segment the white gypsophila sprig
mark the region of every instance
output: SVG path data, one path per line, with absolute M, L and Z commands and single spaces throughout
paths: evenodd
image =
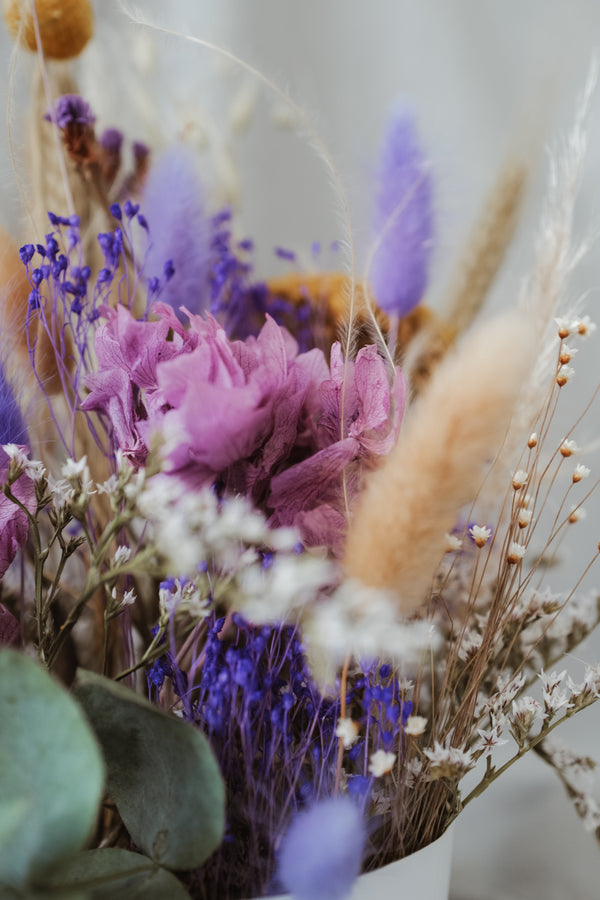
M 176 571 L 194 580 L 200 563 L 209 563 L 215 578 L 223 577 L 226 595 L 218 595 L 234 604 L 243 615 L 254 622 L 278 622 L 312 601 L 321 590 L 337 580 L 335 568 L 328 560 L 308 553 L 297 552 L 301 535 L 292 528 L 270 529 L 264 516 L 243 497 L 219 498 L 210 487 L 193 494 L 175 478 L 159 476 L 148 480 L 139 501 L 140 508 L 151 524 L 157 549 L 171 571 Z M 264 564 L 264 549 L 272 555 L 268 565 Z M 179 600 L 168 598 L 170 607 L 179 606 Z
M 271 623 L 283 621 L 294 610 L 303 608 L 314 600 L 318 593 L 334 579 L 334 567 L 328 560 L 308 554 L 280 553 L 276 554 L 268 568 L 263 568 L 259 560 L 242 570 L 237 581 L 240 591 L 238 605 L 242 613 L 252 621 Z
M 351 748 L 359 738 L 359 723 L 347 717 L 345 718 L 339 718 L 337 724 L 335 732 L 335 736 L 342 739 L 343 745 L 345 749 Z
M 159 607 L 161 623 L 166 625 L 171 617 L 177 613 L 185 613 L 196 619 L 208 617 L 212 608 L 212 600 L 209 590 L 204 590 L 193 580 L 185 578 L 177 578 L 161 583 L 159 590 Z
M 77 517 L 83 515 L 88 508 L 92 494 L 96 493 L 94 483 L 91 479 L 86 457 L 85 455 L 78 460 L 70 458 L 64 463 L 61 469 L 61 473 L 63 477 L 72 487 L 73 493 L 69 501 L 70 511 Z
M 376 778 L 381 777 L 391 772 L 398 756 L 390 751 L 379 749 L 370 755 L 368 771 Z
M 69 509 L 75 495 L 75 491 L 72 485 L 65 479 L 56 479 L 50 474 L 48 474 L 47 481 L 47 486 L 52 498 L 52 504 L 55 510 L 59 514 Z
M 311 606 L 303 618 L 303 632 L 312 663 L 319 668 L 319 678 L 327 683 L 331 681 L 336 667 L 350 653 L 359 658 L 373 659 L 379 657 L 395 662 L 400 666 L 414 665 L 421 659 L 425 651 L 435 651 L 439 646 L 441 637 L 433 623 L 427 620 L 403 620 L 397 614 L 392 598 L 384 591 L 364 585 L 354 579 L 347 579 L 335 590 L 321 601 Z

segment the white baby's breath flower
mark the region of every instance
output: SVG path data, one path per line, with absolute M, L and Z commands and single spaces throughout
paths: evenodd
M 474 525 L 468 530 L 474 542 L 478 548 L 484 547 L 491 535 L 491 528 L 484 526 Z
M 559 362 L 561 365 L 565 365 L 569 363 L 574 355 L 575 355 L 579 352 L 577 348 L 571 347 L 563 343 L 563 344 L 560 350 L 559 358 Z
M 112 474 L 107 480 L 102 483 L 97 485 L 99 494 L 106 494 L 109 496 L 113 495 L 116 493 L 118 486 L 118 478 L 116 474 Z
M 509 546 L 507 553 L 507 562 L 510 564 L 517 564 L 522 561 L 526 553 L 526 547 L 513 540 Z
M 417 715 L 413 716 L 409 716 L 406 722 L 404 730 L 406 735 L 412 737 L 417 737 L 422 735 L 425 731 L 427 723 L 427 719 L 422 716 Z
M 124 593 L 121 602 L 123 606 L 130 606 L 134 604 L 137 598 L 136 593 L 134 589 L 130 589 Z
M 462 544 L 462 540 L 458 536 L 451 534 L 447 533 L 445 536 L 445 552 L 448 553 L 458 551 L 460 551 Z
M 25 472 L 33 481 L 40 482 L 46 475 L 46 469 L 41 461 L 37 460 L 28 460 L 25 466 Z
M 582 464 L 577 464 L 573 472 L 572 479 L 573 483 L 577 483 L 586 478 L 590 475 L 590 469 Z
M 556 382 L 560 388 L 565 385 L 571 380 L 575 373 L 575 369 L 573 367 L 566 365 L 561 365 L 557 373 Z
M 586 510 L 581 506 L 572 506 L 568 517 L 568 521 L 570 524 L 574 524 L 585 519 L 587 515 Z
M 576 319 L 571 323 L 571 330 L 584 337 L 589 336 L 595 332 L 597 325 L 593 322 L 592 322 L 589 316 L 586 315 Z
M 512 485 L 514 490 L 520 490 L 527 484 L 528 480 L 528 473 L 523 470 L 519 469 L 514 473 L 512 481 Z
M 48 488 L 52 495 L 52 501 L 54 508 L 57 512 L 68 508 L 74 496 L 74 488 L 64 479 L 55 480 L 51 474 L 48 474 Z
M 359 734 L 359 724 L 350 718 L 343 718 L 339 717 L 335 732 L 335 736 L 342 739 L 344 748 L 349 749 L 358 740 Z
M 566 439 L 562 444 L 559 451 L 561 455 L 565 458 L 569 457 L 578 451 L 579 448 L 574 440 Z
M 371 754 L 368 771 L 375 777 L 381 777 L 389 773 L 392 769 L 396 761 L 397 755 L 392 752 L 388 752 L 382 749 L 380 749 Z
M 239 605 L 242 612 L 253 621 L 262 622 L 278 622 L 284 620 L 295 610 L 313 602 L 321 590 L 333 580 L 333 565 L 326 559 L 306 553 L 299 556 L 293 555 L 276 555 L 268 569 L 262 569 L 260 563 L 250 566 L 239 573 L 238 581 L 240 589 Z
M 26 452 L 19 445 L 12 443 L 2 445 L 2 448 L 11 461 L 17 466 L 24 469 L 29 462 Z
M 424 652 L 434 650 L 440 645 L 439 631 L 427 620 L 406 621 L 398 617 L 395 596 L 348 578 L 329 596 L 326 602 L 314 604 L 303 617 L 303 628 L 305 641 L 310 650 L 311 663 L 319 667 L 319 679 L 331 685 L 336 666 L 350 653 L 358 657 L 374 658 L 378 656 L 407 665 L 415 664 L 422 656 Z
M 120 566 L 128 562 L 131 557 L 131 548 L 125 545 L 119 545 L 115 551 L 113 563 L 115 568 Z
M 87 463 L 87 458 L 85 455 L 76 461 L 70 458 L 64 463 L 61 469 L 61 473 L 66 480 L 73 486 L 76 494 L 80 494 L 87 498 L 96 491 L 90 476 L 90 472 Z
M 518 515 L 518 526 L 522 529 L 530 525 L 532 520 L 533 514 L 531 510 L 521 509 Z

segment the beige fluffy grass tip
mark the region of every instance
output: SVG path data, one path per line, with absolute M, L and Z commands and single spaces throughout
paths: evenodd
M 392 591 L 397 596 L 399 612 L 410 614 L 427 601 L 432 580 L 444 552 L 446 533 L 452 529 L 463 506 L 475 498 L 485 472 L 501 447 L 520 391 L 531 370 L 532 362 L 528 349 L 532 334 L 523 315 L 512 312 L 489 321 L 470 331 L 461 344 L 439 366 L 428 388 L 420 398 L 403 424 L 399 440 L 381 468 L 371 475 L 359 500 L 348 532 L 344 568 L 347 575 L 371 586 Z

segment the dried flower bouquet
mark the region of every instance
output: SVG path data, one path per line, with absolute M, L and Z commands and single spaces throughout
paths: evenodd
M 559 662 L 599 623 L 598 595 L 577 592 L 600 550 L 580 522 L 598 483 L 577 455 L 578 421 L 557 437 L 552 424 L 570 389 L 573 358 L 596 328 L 583 310 L 563 308 L 566 280 L 579 255 L 571 245 L 572 214 L 585 145 L 585 117 L 595 77 L 590 78 L 569 140 L 555 161 L 536 249 L 536 268 L 515 308 L 479 323 L 477 316 L 511 237 L 526 176 L 518 164 L 500 173 L 451 304 L 437 315 L 423 304 L 433 243 L 432 176 L 410 111 L 395 108 L 382 143 L 372 248 L 359 283 L 352 260 L 347 272 L 299 272 L 292 251 L 277 248 L 291 274 L 264 282 L 253 273 L 253 241 L 238 235 L 232 211 L 212 209 L 191 148 L 177 142 L 160 155 L 136 141 L 127 167 L 122 132 L 99 124 L 57 59 L 77 55 L 92 36 L 91 9 L 85 2 L 54 4 L 74 33 L 56 42 L 48 3 L 5 3 L 5 19 L 17 38 L 38 51 L 32 96 L 34 209 L 33 235 L 19 248 L 4 234 L 1 274 L 0 461 L 0 715 L 0 896 L 93 896 L 176 896 L 240 898 L 288 890 L 301 898 L 343 898 L 358 874 L 409 854 L 438 838 L 469 802 L 531 749 L 556 770 L 586 827 L 600 835 L 600 813 L 584 782 L 594 763 L 553 743 L 551 732 L 600 696 L 600 666 L 588 667 L 576 680 Z M 573 528 L 589 546 L 589 564 L 566 595 L 552 592 L 550 563 Z M 322 152 L 343 200 L 335 166 Z

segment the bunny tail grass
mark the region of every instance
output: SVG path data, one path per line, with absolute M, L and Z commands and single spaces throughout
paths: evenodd
M 529 376 L 531 367 L 528 351 L 531 334 L 524 315 L 512 311 L 473 329 L 457 349 L 442 362 L 403 428 L 398 443 L 381 468 L 372 474 L 359 501 L 348 532 L 344 566 L 347 575 L 371 586 L 392 591 L 397 595 L 400 613 L 411 614 L 426 601 L 433 576 L 444 552 L 446 533 L 452 530 L 462 506 L 476 497 L 486 468 L 494 459 L 503 441 L 524 380 Z

